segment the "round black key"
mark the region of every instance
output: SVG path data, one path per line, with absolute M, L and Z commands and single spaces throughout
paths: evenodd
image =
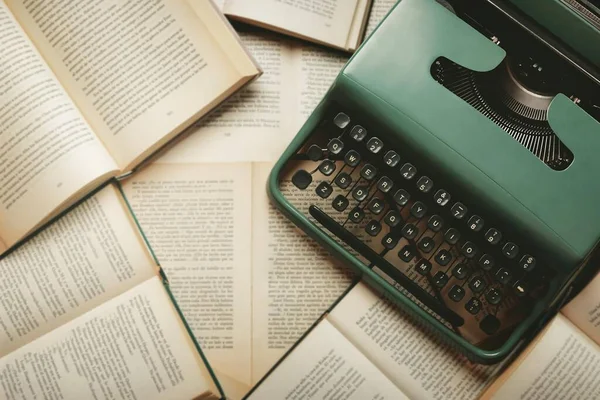
M 342 189 L 345 189 L 349 187 L 352 182 L 352 178 L 349 174 L 345 172 L 341 172 L 335 177 L 334 182 L 336 185 Z
M 490 288 L 486 293 L 485 297 L 490 304 L 495 305 L 499 304 L 501 302 L 502 298 L 502 292 L 499 290 L 495 288 Z
M 470 314 L 475 315 L 479 312 L 481 308 L 481 304 L 480 300 L 474 297 L 473 297 L 465 304 L 465 308 Z
M 472 215 L 469 219 L 468 224 L 469 229 L 475 232 L 480 232 L 484 225 L 484 219 L 476 215 Z
M 387 233 L 383 238 L 381 242 L 385 249 L 390 250 L 391 250 L 397 245 L 399 240 L 397 236 L 391 233 Z
M 425 259 L 420 259 L 415 266 L 415 270 L 420 274 L 422 275 L 426 275 L 431 271 L 432 265 L 429 261 Z
M 379 180 L 377 184 L 378 189 L 384 193 L 388 193 L 391 189 L 393 186 L 393 182 L 390 178 L 386 176 L 382 176 Z
M 380 233 L 382 228 L 381 224 L 377 221 L 375 220 L 371 220 L 365 227 L 365 231 L 371 236 L 375 237 L 376 236 Z
M 418 235 L 419 231 L 417 227 L 416 227 L 412 224 L 405 224 L 402 229 L 401 232 L 402 236 L 409 240 L 413 239 Z
M 453 217 L 460 220 L 461 219 L 467 214 L 467 207 L 463 204 L 459 202 L 457 202 L 452 206 L 451 211 Z
M 377 198 L 374 198 L 369 201 L 368 208 L 372 213 L 377 215 L 381 213 L 385 207 L 385 203 L 381 200 Z
M 312 175 L 308 172 L 302 169 L 297 171 L 296 171 L 292 178 L 292 183 L 297 187 L 302 190 L 306 189 L 310 184 L 312 181 Z
M 442 271 L 437 271 L 433 278 L 434 285 L 439 289 L 441 289 L 448 283 L 449 279 L 448 275 L 446 274 Z
M 418 244 L 418 248 L 425 253 L 430 253 L 435 247 L 435 241 L 430 237 L 423 237 L 419 242 Z
M 360 202 L 364 200 L 367 196 L 369 193 L 369 188 L 366 186 L 358 186 L 353 189 L 352 193 L 352 197 L 356 200 Z
M 483 254 L 479 260 L 479 264 L 482 269 L 486 271 L 490 270 L 494 267 L 495 263 L 493 257 L 488 254 Z
M 395 202 L 400 206 L 402 206 L 406 205 L 410 198 L 410 194 L 405 190 L 404 189 L 400 189 L 395 192 L 395 193 L 393 197 Z
M 339 139 L 338 138 L 334 138 L 329 141 L 329 142 L 327 146 L 328 150 L 333 154 L 338 154 L 342 151 L 344 146 L 343 142 Z
M 437 252 L 437 253 L 435 257 L 435 261 L 442 266 L 445 266 L 449 264 L 453 258 L 451 253 L 447 250 L 446 249 L 442 249 Z
M 346 127 L 350 122 L 350 117 L 344 113 L 340 112 L 335 116 L 334 120 L 334 124 L 340 128 L 342 129 Z
M 446 232 L 444 236 L 444 239 L 448 244 L 453 245 L 457 243 L 460 238 L 460 232 L 457 230 L 453 228 L 449 228 Z
M 505 268 L 501 268 L 496 272 L 495 276 L 496 280 L 502 284 L 507 284 L 511 281 L 512 276 L 511 272 Z
M 401 260 L 408 263 L 409 262 L 415 257 L 416 253 L 416 251 L 414 247 L 410 245 L 406 245 L 399 251 L 398 255 Z
M 367 148 L 371 153 L 376 154 L 380 152 L 383 147 L 383 143 L 379 138 L 375 137 L 371 137 L 368 141 L 366 147 L 367 145 Z
M 349 150 L 344 156 L 344 160 L 347 165 L 351 167 L 355 167 L 360 164 L 361 157 L 359 153 L 357 151 L 353 150 Z
M 336 196 L 332 203 L 332 207 L 336 210 L 340 212 L 344 211 L 347 207 L 348 207 L 349 203 L 348 199 L 344 196 L 343 195 L 339 195 L 337 196 Z
M 367 130 L 363 127 L 359 125 L 355 125 L 352 129 L 350 133 L 350 137 L 356 141 L 359 142 L 363 140 L 366 136 L 367 134 Z
M 426 176 L 421 176 L 417 182 L 417 187 L 420 192 L 424 193 L 428 193 L 433 187 L 433 182 L 430 178 Z
M 362 168 L 360 172 L 360 176 L 364 178 L 365 180 L 369 181 L 374 179 L 377 173 L 377 169 L 372 165 L 367 163 Z
M 426 205 L 420 201 L 416 201 L 412 206 L 410 210 L 411 215 L 418 219 L 422 218 L 426 213 L 427 209 Z
M 404 178 L 408 180 L 412 179 L 417 173 L 417 169 L 413 165 L 409 163 L 406 163 L 401 167 L 400 172 L 403 177 Z
M 466 291 L 462 287 L 458 285 L 454 285 L 450 290 L 448 293 L 448 297 L 455 302 L 458 302 L 464 298 Z
M 475 293 L 480 293 L 485 289 L 487 285 L 485 281 L 482 276 L 475 276 L 470 280 L 469 285 L 470 289 Z
M 449 193 L 442 189 L 440 189 L 435 193 L 434 198 L 435 203 L 441 206 L 445 206 L 449 201 L 451 197 Z
M 501 241 L 502 237 L 502 234 L 497 229 L 491 228 L 485 233 L 485 238 L 487 242 L 493 245 L 497 244 Z
M 536 259 L 532 256 L 528 254 L 525 254 L 521 259 L 519 263 L 519 265 L 523 270 L 527 272 L 532 271 L 535 267 L 536 263 Z
M 437 215 L 432 215 L 428 221 L 428 225 L 427 223 L 428 228 L 434 232 L 438 232 L 442 229 L 443 225 L 443 220 L 441 216 Z
M 330 196 L 333 191 L 333 189 L 329 183 L 325 182 L 321 182 L 316 188 L 315 190 L 317 194 L 318 195 L 322 198 L 326 198 Z
M 466 258 L 471 259 L 475 257 L 477 253 L 477 249 L 474 243 L 468 241 L 466 242 L 465 242 L 461 249 L 461 250 L 463 254 Z
M 318 168 L 320 172 L 324 175 L 329 176 L 334 172 L 336 168 L 336 164 L 332 161 L 327 159 L 328 160 L 325 160 L 320 164 Z
M 511 242 L 507 242 L 502 248 L 502 252 L 506 257 L 510 259 L 514 259 L 518 254 L 519 250 L 519 247 L 515 244 Z
M 322 159 L 323 157 L 323 151 L 318 145 L 314 144 L 309 147 L 309 148 L 307 152 L 307 155 L 310 160 L 314 161 L 318 161 Z
M 385 215 L 384 219 L 384 223 L 385 223 L 390 227 L 392 228 L 398 225 L 402 220 L 400 214 L 395 210 L 391 210 Z
M 361 222 L 363 219 L 365 215 L 364 211 L 360 208 L 358 207 L 354 207 L 350 212 L 348 216 L 348 217 L 352 222 L 357 223 Z
M 398 164 L 400 160 L 400 156 L 394 151 L 393 150 L 389 150 L 384 156 L 384 162 L 390 167 L 394 167 Z
M 454 267 L 452 271 L 452 275 L 457 279 L 462 280 L 466 278 L 469 274 L 469 270 L 467 266 L 465 264 L 459 263 Z

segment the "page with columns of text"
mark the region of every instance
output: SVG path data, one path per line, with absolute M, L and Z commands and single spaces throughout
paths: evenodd
M 350 276 L 347 270 L 335 264 L 323 249 L 304 235 L 270 205 L 265 191 L 266 179 L 272 165 L 263 163 L 168 164 L 159 162 L 149 166 L 124 182 L 124 189 L 141 225 L 166 272 L 179 305 L 229 396 L 234 399 L 242 397 L 350 284 Z

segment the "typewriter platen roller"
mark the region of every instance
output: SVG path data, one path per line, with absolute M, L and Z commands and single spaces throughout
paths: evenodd
M 548 318 L 583 268 L 600 239 L 600 208 L 595 197 L 600 194 L 600 161 L 596 154 L 600 146 L 600 90 L 598 70 L 591 57 L 587 57 L 523 16 L 519 8 L 496 1 L 453 0 L 444 7 L 432 0 L 402 0 L 342 71 L 328 93 L 276 165 L 270 179 L 269 190 L 274 203 L 302 229 L 359 272 L 365 280 L 408 311 L 428 322 L 430 327 L 473 359 L 487 364 L 502 359 Z

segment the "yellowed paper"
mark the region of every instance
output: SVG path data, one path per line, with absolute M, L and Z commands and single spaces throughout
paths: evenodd
M 322 0 L 317 2 L 309 0 L 226 0 L 222 10 L 227 14 L 266 25 L 323 43 L 327 43 L 340 48 L 346 48 L 357 8 L 358 0 Z
M 207 392 L 217 392 L 207 370 L 179 318 L 159 278 L 155 277 L 145 282 L 28 344 L 0 359 L 0 374 L 11 385 L 0 385 L 0 398 L 51 398 L 78 399 L 113 397 L 147 399 L 193 398 Z
M 253 400 L 274 399 L 334 399 L 357 400 L 371 399 L 378 400 L 399 400 L 409 398 L 399 389 L 383 374 L 350 342 L 332 325 L 325 319 L 320 322 L 298 346 L 277 368 L 262 384 L 258 386 L 249 398 Z
M 485 366 L 469 362 L 466 358 L 425 331 L 411 319 L 396 307 L 376 295 L 366 284 L 360 283 L 352 289 L 328 316 L 329 321 L 338 329 L 398 387 L 409 397 L 415 399 L 461 400 L 466 399 L 476 399 L 493 379 L 501 365 Z
M 103 142 L 121 169 L 129 169 L 151 149 L 155 148 L 215 105 L 217 101 L 243 84 L 243 76 L 198 15 L 201 5 L 192 8 L 186 0 L 161 0 L 141 3 L 133 8 L 133 3 L 100 0 L 83 4 L 62 0 L 54 2 L 12 0 L 7 3 L 92 127 Z M 209 6 L 208 0 L 200 0 L 205 8 Z M 56 34 L 59 30 L 69 34 Z M 217 21 L 212 18 L 210 24 Z
M 565 317 L 559 313 L 545 331 L 540 339 L 536 341 L 525 359 L 521 361 L 518 367 L 510 371 L 510 375 L 499 389 L 491 398 L 504 400 L 517 399 L 529 400 L 540 399 L 595 399 L 600 398 L 600 383 L 597 378 L 600 373 L 600 347 L 591 340 Z
M 124 184 L 124 189 L 138 220 L 169 279 L 176 299 L 195 335 L 215 370 L 224 372 L 242 384 L 250 385 L 251 297 L 251 164 L 214 164 L 210 165 L 190 164 L 153 164 L 128 179 Z
M 116 172 L 117 167 L 85 121 L 54 75 L 3 2 L 0 6 L 0 68 L 2 72 L 0 110 L 0 229 L 4 250 L 22 238 L 58 207 L 89 183 L 105 179 Z
M 132 219 L 115 187 L 109 186 L 90 198 L 22 246 L 0 261 L 0 326 L 0 356 L 4 355 L 120 294 L 140 283 L 156 275 L 156 266 L 140 237 Z
M 561 313 L 596 343 L 600 345 L 600 275 L 597 275 L 576 297 L 561 310 Z
M 253 214 L 252 236 L 253 240 L 252 279 L 253 295 L 252 368 L 252 381 L 257 382 L 271 367 L 301 336 L 328 307 L 340 296 L 350 283 L 351 276 L 348 269 L 334 263 L 330 255 L 314 241 L 306 236 L 269 203 L 266 191 L 266 181 L 272 165 L 263 163 L 255 163 L 253 175 Z
M 262 77 L 227 101 L 212 114 L 194 126 L 183 142 L 177 144 L 156 161 L 160 162 L 177 163 L 270 161 L 279 156 L 295 132 L 298 119 L 295 112 L 296 92 L 296 67 L 293 63 L 293 48 L 291 42 L 278 35 L 266 32 L 254 33 L 241 31 L 240 36 L 244 44 L 264 70 Z
M 190 135 L 163 155 L 157 162 L 179 163 L 222 162 L 275 161 L 280 155 L 325 93 L 346 61 L 347 56 L 310 45 L 303 45 L 275 34 L 261 33 L 241 33 L 242 40 L 264 69 L 264 74 L 259 80 L 228 101 L 207 119 L 202 121 L 190 130 Z

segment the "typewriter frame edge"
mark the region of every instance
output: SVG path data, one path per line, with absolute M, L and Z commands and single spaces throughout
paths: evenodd
M 367 42 L 366 39 L 349 60 L 325 95 L 286 148 L 273 167 L 267 181 L 267 193 L 272 204 L 285 216 L 308 236 L 324 247 L 327 251 L 353 269 L 356 274 L 380 294 L 386 297 L 415 319 L 424 324 L 425 328 L 447 345 L 463 354 L 471 361 L 486 365 L 494 364 L 517 355 L 529 344 L 548 322 L 571 297 L 573 289 L 580 280 L 577 273 L 571 274 L 566 284 L 549 289 L 556 296 L 535 308 L 533 313 L 521 322 L 502 346 L 493 350 L 482 349 L 470 343 L 442 325 L 439 321 L 362 263 L 336 242 L 324 231 L 311 221 L 290 203 L 279 189 L 279 178 L 285 166 L 301 147 L 325 115 L 329 104 L 335 101 L 335 89 L 348 64 L 353 60 Z M 371 34 L 375 34 L 387 18 L 401 2 L 397 2 Z M 582 262 L 577 270 L 582 271 L 589 262 Z
M 372 288 L 390 300 L 413 318 L 424 324 L 427 330 L 448 345 L 463 354 L 470 360 L 477 363 L 488 365 L 500 362 L 511 355 L 517 353 L 533 339 L 537 333 L 558 311 L 558 305 L 563 304 L 563 298 L 568 295 L 568 291 L 561 290 L 560 294 L 549 303 L 540 306 L 517 327 L 500 347 L 492 350 L 481 349 L 458 336 L 406 296 L 361 262 L 336 242 L 324 231 L 311 221 L 287 200 L 279 188 L 280 176 L 286 164 L 291 158 L 302 146 L 325 115 L 331 92 L 336 87 L 335 82 L 327 94 L 315 109 L 276 163 L 269 175 L 267 183 L 267 193 L 272 204 L 307 235 L 322 246 L 335 257 L 349 267 Z M 552 293 L 558 290 L 554 287 Z

